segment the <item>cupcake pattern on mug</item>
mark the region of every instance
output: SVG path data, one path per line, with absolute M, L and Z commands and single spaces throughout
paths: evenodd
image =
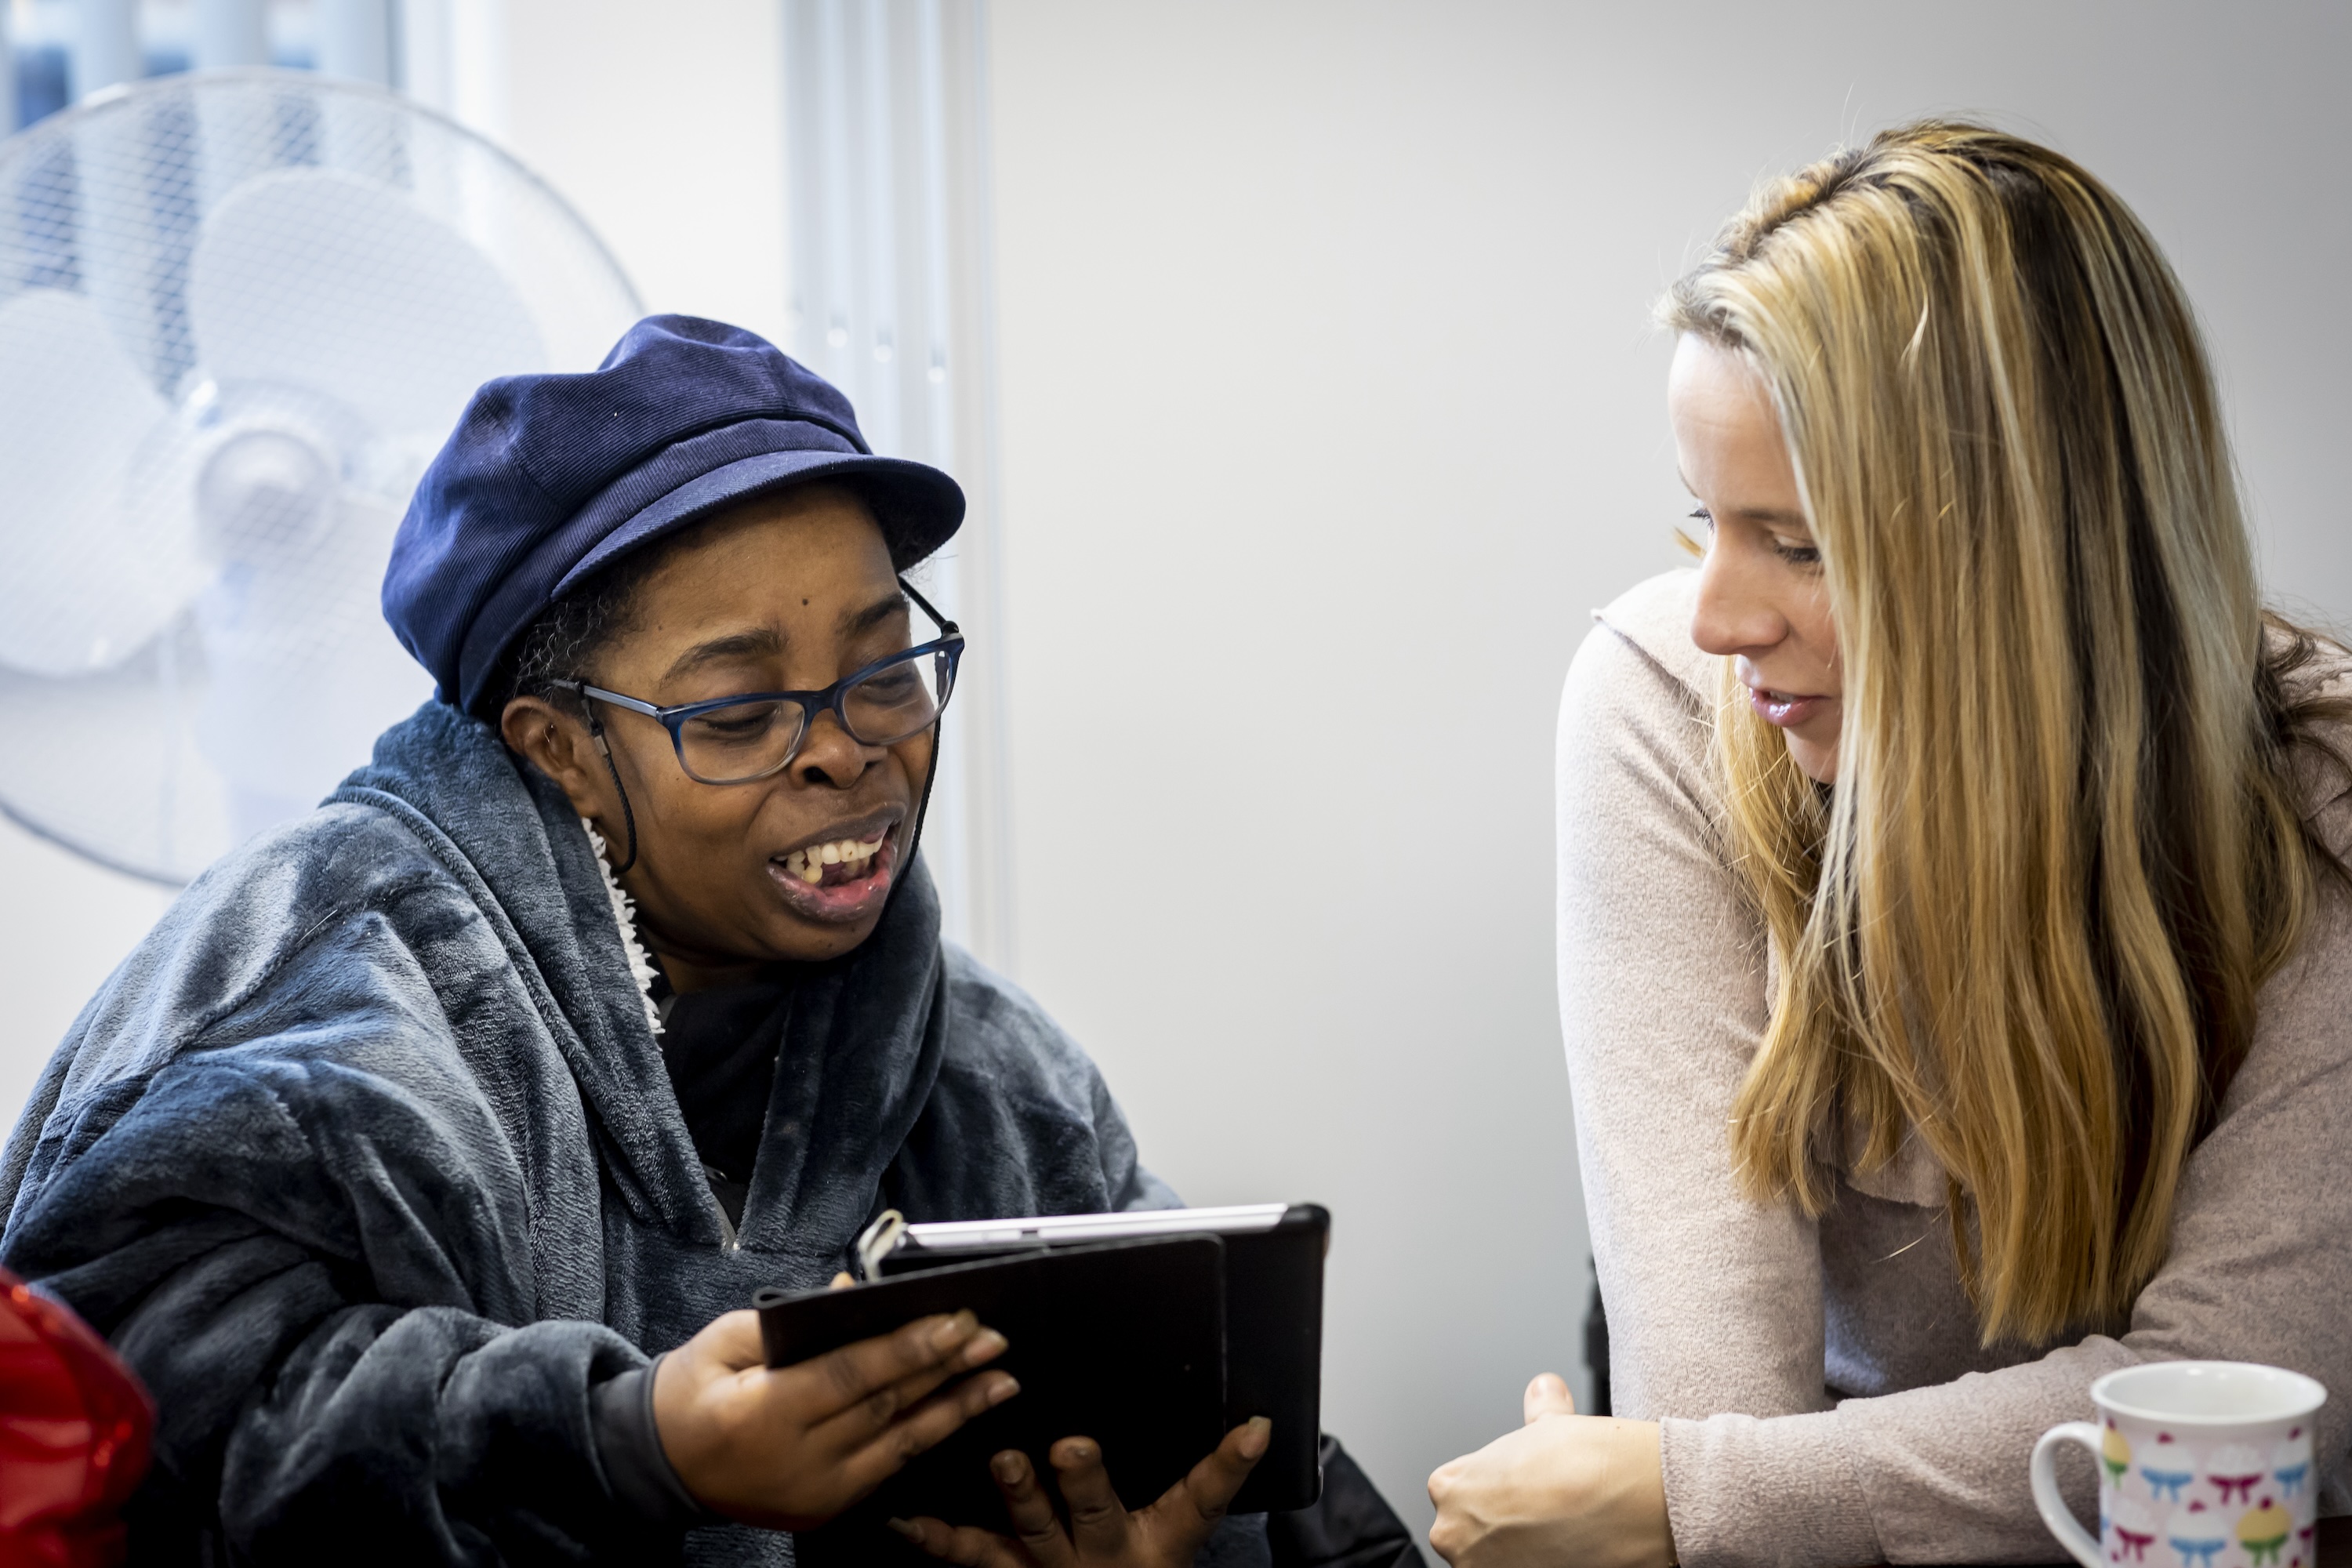
M 2256 1568 L 2277 1568 L 2294 1523 L 2291 1514 L 2270 1497 L 2263 1497 L 2256 1507 L 2242 1515 L 2236 1527 L 2236 1537 Z
M 2111 1486 L 2119 1484 L 2130 1469 L 2133 1456 L 2130 1445 L 2120 1429 L 2110 1421 L 2105 1428 L 2101 1451 L 2101 1465 Z
M 2262 1455 L 2244 1444 L 2224 1444 L 2213 1453 L 2207 1467 L 2207 1475 L 2220 1492 L 2222 1503 L 2252 1504 L 2254 1489 L 2267 1479 L 2268 1468 Z
M 2102 1544 L 2108 1562 L 2137 1568 L 2315 1568 L 2310 1431 L 2305 1426 L 2293 1427 L 2283 1441 L 2257 1446 L 2237 1439 L 2191 1445 L 2197 1435 L 2158 1427 L 2124 1428 L 2111 1416 L 2103 1418 L 2098 1457 Z
M 2191 1501 L 2173 1513 L 2166 1526 L 2166 1538 L 2186 1568 L 2214 1568 L 2214 1559 L 2230 1542 L 2230 1521 L 2201 1501 Z
M 2102 1535 L 2110 1544 L 2110 1554 L 2114 1561 L 2136 1563 L 2148 1563 L 2147 1549 L 2156 1543 L 2159 1527 L 2158 1518 L 2150 1508 L 2131 1497 L 2118 1497 L 2114 1499 L 2102 1521 Z
M 2271 1458 L 2271 1474 L 2286 1498 L 2299 1496 L 2309 1479 L 2312 1461 L 2308 1444 L 2291 1436 L 2276 1446 Z
M 2198 1478 L 2197 1461 L 2186 1447 L 2176 1441 L 2169 1432 L 2159 1432 L 2154 1444 L 2141 1455 L 2140 1471 L 2157 1498 L 2162 1500 L 2180 1501 Z

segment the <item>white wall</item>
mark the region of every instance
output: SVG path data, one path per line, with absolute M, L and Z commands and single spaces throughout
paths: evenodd
M 1412 1518 L 1428 1468 L 1511 1424 L 1525 1377 L 1577 1362 L 1584 1251 L 1550 980 L 1549 748 L 1558 679 L 1594 605 L 1674 558 L 1666 540 L 1679 510 L 1658 404 L 1666 349 L 1644 327 L 1647 304 L 1759 175 L 1810 159 L 1839 136 L 1928 110 L 1981 110 L 2045 134 L 2117 184 L 2165 240 L 2215 335 L 2274 585 L 2352 616 L 2352 533 L 2336 523 L 2328 458 L 2352 418 L 2352 325 L 2321 300 L 2331 260 L 2352 249 L 2337 70 L 2352 50 L 2343 7 L 1981 2 L 1972 6 L 1686 4 L 1667 7 L 1308 0 L 1151 6 L 999 0 L 993 15 L 1019 975 L 1102 1060 L 1157 1166 L 1195 1201 L 1312 1196 L 1335 1208 L 1327 1417 Z M 509 74 L 467 94 L 612 240 L 654 308 L 693 309 L 781 331 L 783 247 L 774 8 L 761 0 L 464 1 Z M 160 905 L 0 826 L 0 1101 L 12 1101 L 89 989 Z
M 570 199 L 614 249 L 652 311 L 679 310 L 730 321 L 781 342 L 789 334 L 781 11 L 767 0 L 501 0 L 509 65 L 501 141 Z
M 1097 1054 L 1139 1127 L 1146 1154 L 1194 1201 L 1318 1197 L 1335 1209 L 1327 1419 L 1416 1519 L 1427 1470 L 1514 1423 L 1524 1380 L 1578 1360 L 1584 1241 L 1550 978 L 1549 746 L 1559 676 L 1593 606 L 1674 560 L 1668 535 L 1681 511 L 1660 404 L 1667 346 L 1645 329 L 1646 307 L 1759 176 L 1811 159 L 1841 137 L 1928 110 L 1982 110 L 2053 141 L 2117 184 L 2165 241 L 2213 331 L 2276 586 L 2352 615 L 2352 532 L 2340 524 L 2334 457 L 2351 416 L 2352 329 L 2323 292 L 2351 237 L 2339 72 L 2352 49 L 2344 6 L 2033 4 L 1838 5 L 1691 0 L 1672 6 L 1203 0 L 1180 6 L 1006 0 L 994 33 L 1016 906 L 1023 976 Z
M 407 91 L 500 143 L 564 196 L 613 250 L 651 311 L 680 310 L 730 321 L 781 342 L 789 333 L 781 13 L 771 0 L 405 0 L 401 8 Z
M 0 1013 L 0 1142 L 4 1142 L 50 1052 L 98 986 L 170 903 L 170 890 L 100 868 L 0 817 L 0 992 L 8 1001 Z M 5 744 L 27 743 L 13 736 Z

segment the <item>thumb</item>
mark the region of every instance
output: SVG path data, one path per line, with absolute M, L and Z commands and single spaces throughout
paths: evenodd
M 757 1312 L 750 1310 L 737 1310 L 713 1320 L 679 1349 L 682 1355 L 688 1361 L 706 1363 L 718 1372 L 735 1373 L 766 1366 L 766 1352 Z
M 1523 1396 L 1523 1415 L 1525 1424 L 1531 1424 L 1545 1416 L 1575 1415 L 1575 1408 L 1572 1395 L 1564 1381 L 1556 1373 L 1545 1373 L 1536 1377 L 1528 1386 Z

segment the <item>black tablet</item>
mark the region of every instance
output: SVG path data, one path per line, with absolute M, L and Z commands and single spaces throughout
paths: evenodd
M 1191 1233 L 1218 1236 L 1225 1248 L 1225 1427 L 1260 1415 L 1274 1422 L 1273 1442 L 1232 1506 L 1235 1512 L 1282 1511 L 1311 1506 L 1319 1497 L 1319 1384 L 1324 1261 L 1328 1247 L 1329 1215 L 1319 1205 L 1272 1205 L 898 1226 L 886 1215 L 859 1242 L 858 1261 L 868 1277 L 887 1279 L 940 1267 L 1031 1252 Z
M 833 1525 L 801 1539 L 805 1560 L 895 1560 L 896 1537 L 877 1536 L 880 1520 L 919 1513 L 1004 1529 L 1002 1505 L 987 1475 L 986 1458 L 1007 1446 L 1024 1449 L 1042 1471 L 1052 1442 L 1081 1432 L 1100 1441 L 1114 1486 L 1130 1508 L 1149 1504 L 1213 1447 L 1225 1430 L 1254 1415 L 1274 1421 L 1272 1444 L 1233 1505 L 1236 1512 L 1309 1507 L 1318 1498 L 1322 1270 L 1329 1217 L 1317 1205 L 1273 1205 L 908 1226 L 887 1215 L 859 1243 L 861 1285 L 848 1290 L 761 1293 L 758 1300 L 769 1364 L 786 1365 L 934 1312 L 970 1308 L 1011 1342 L 999 1364 L 1022 1381 L 1022 1395 L 976 1419 Z

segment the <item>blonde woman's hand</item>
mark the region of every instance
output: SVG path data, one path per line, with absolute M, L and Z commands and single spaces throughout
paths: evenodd
M 1213 1452 L 1149 1507 L 1131 1514 L 1120 1503 L 1103 1467 L 1101 1448 L 1088 1437 L 1064 1437 L 1048 1453 L 1070 1521 L 1065 1527 L 1026 1457 L 1013 1449 L 997 1454 L 990 1465 L 1016 1534 L 1011 1538 L 974 1527 L 955 1528 L 933 1518 L 892 1521 L 892 1525 L 927 1552 L 964 1568 L 1188 1568 L 1269 1443 L 1270 1423 L 1259 1416 L 1232 1430 Z
M 1439 1468 L 1429 1480 L 1429 1493 L 1438 1511 L 1430 1543 L 1453 1568 L 1542 1568 L 1567 1562 L 1600 1568 L 1664 1568 L 1675 1561 L 1663 1485 L 1659 1426 L 1654 1423 L 1578 1416 L 1565 1383 L 1547 1373 L 1531 1382 L 1523 1398 L 1524 1426 Z

